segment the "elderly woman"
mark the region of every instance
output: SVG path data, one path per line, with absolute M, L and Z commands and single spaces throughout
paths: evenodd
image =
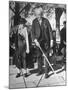
M 17 60 L 16 64 L 18 72 L 16 76 L 16 78 L 22 76 L 20 75 L 25 75 L 26 76 L 28 72 L 26 71 L 28 71 L 26 67 L 26 53 L 29 53 L 29 43 L 28 38 L 27 27 L 24 25 L 26 24 L 26 20 L 24 18 L 23 20 L 21 19 L 19 24 L 18 31 L 18 47 L 16 52 L 17 56 L 16 54 L 17 58 Z M 22 69 L 22 65 L 23 63 L 23 67 Z M 25 21 L 25 22 L 23 21 L 24 19 Z

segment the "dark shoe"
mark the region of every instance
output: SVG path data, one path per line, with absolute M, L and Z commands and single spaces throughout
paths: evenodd
M 47 74 L 45 74 L 45 78 L 49 78 L 49 75 Z
M 36 75 L 38 76 L 42 74 L 42 71 L 41 71 Z
M 17 73 L 16 78 L 20 77 L 21 76 L 20 73 Z
M 24 77 L 27 77 L 31 75 L 31 73 L 26 73 L 25 72 Z

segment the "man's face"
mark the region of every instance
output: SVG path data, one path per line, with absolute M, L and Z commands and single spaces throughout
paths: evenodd
M 39 9 L 35 9 L 35 15 L 38 19 L 41 18 L 42 14 L 42 8 L 37 8 Z
M 36 16 L 38 19 L 41 18 L 41 14 L 38 14 L 37 12 Z

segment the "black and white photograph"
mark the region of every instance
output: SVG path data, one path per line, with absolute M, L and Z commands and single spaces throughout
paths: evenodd
M 67 63 L 66 54 L 66 37 L 67 13 L 67 8 L 66 4 L 53 3 L 35 2 L 17 1 L 10 1 L 8 2 L 9 4 L 9 88 L 11 89 L 28 88 L 45 87 L 66 86 L 67 82 L 67 78 L 66 61 Z

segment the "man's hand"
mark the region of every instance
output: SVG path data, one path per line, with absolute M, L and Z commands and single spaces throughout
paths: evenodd
M 53 47 L 53 40 L 51 40 L 50 43 L 50 47 Z
M 38 45 L 39 47 L 39 43 L 36 38 L 34 41 L 37 47 Z

